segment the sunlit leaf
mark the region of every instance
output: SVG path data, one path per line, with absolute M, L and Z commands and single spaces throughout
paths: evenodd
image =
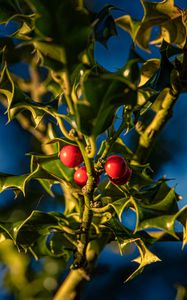
M 145 84 L 153 75 L 158 70 L 160 66 L 160 59 L 154 59 L 156 58 L 152 59 L 154 58 L 148 60 L 142 65 L 141 72 L 141 80 L 139 84 L 139 86 L 141 86 Z
M 126 15 L 120 17 L 116 19 L 116 24 L 128 32 L 129 32 L 132 37 L 132 39 L 136 42 L 138 46 L 146 50 L 149 50 L 149 46 L 148 46 L 151 35 L 151 31 L 153 26 L 160 26 L 160 34 L 159 43 L 164 39 L 169 43 L 174 43 L 180 47 L 184 46 L 186 39 L 186 28 L 183 16 L 182 10 L 175 5 L 173 0 L 164 0 L 160 2 L 150 2 L 143 0 L 141 0 L 144 10 L 144 15 L 141 21 L 133 20 L 130 16 Z
M 137 258 L 133 260 L 138 263 L 139 263 L 139 267 L 124 281 L 126 282 L 133 279 L 135 277 L 141 273 L 146 265 L 148 265 L 152 263 L 159 262 L 160 260 L 158 257 L 149 250 L 148 249 L 142 240 L 136 240 L 135 243 L 137 246 L 140 253 L 140 256 Z
M 62 164 L 58 156 L 58 153 L 51 155 L 37 155 L 33 154 L 31 160 L 31 170 L 36 168 L 34 167 L 37 165 L 38 165 L 48 174 L 50 178 L 53 178 L 59 181 L 61 181 L 65 180 L 69 182 L 72 180 L 72 177 L 74 173 L 74 169 L 73 168 L 69 168 Z
M 7 189 L 12 188 L 21 190 L 25 195 L 25 187 L 28 182 L 32 179 L 43 179 L 41 178 L 48 179 L 53 179 L 54 181 L 54 177 L 53 177 L 42 169 L 41 168 L 38 164 L 35 169 L 30 173 L 22 175 L 14 175 L 4 174 L 0 174 L 0 192 L 2 192 Z

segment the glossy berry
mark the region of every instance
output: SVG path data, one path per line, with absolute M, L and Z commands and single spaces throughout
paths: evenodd
M 76 184 L 82 187 L 86 185 L 88 177 L 87 173 L 86 168 L 87 167 L 83 166 L 79 168 L 75 171 L 74 176 L 74 180 Z
M 121 157 L 117 155 L 112 155 L 107 159 L 104 167 L 105 171 L 110 178 L 114 179 L 121 178 L 126 172 L 128 168 L 126 161 Z
M 83 158 L 80 150 L 79 147 L 78 147 L 74 145 L 67 145 L 63 147 L 60 152 L 60 159 L 62 163 L 66 166 L 70 168 L 73 168 L 78 166 L 83 162 Z
M 125 174 L 120 178 L 115 179 L 110 177 L 109 178 L 110 181 L 114 184 L 118 185 L 122 185 L 128 182 L 131 176 L 132 172 L 132 171 L 128 166 L 128 169 L 127 169 Z

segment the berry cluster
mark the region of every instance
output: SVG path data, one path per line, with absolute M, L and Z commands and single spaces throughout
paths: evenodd
M 111 155 L 113 156 L 108 157 L 105 164 L 104 168 L 111 182 L 116 185 L 122 185 L 126 183 L 130 178 L 132 172 L 130 168 L 128 166 L 126 161 L 121 156 L 115 155 Z M 70 168 L 75 168 L 79 166 L 83 161 L 83 158 L 80 150 L 78 146 L 72 145 L 66 145 L 61 149 L 60 154 L 60 159 L 62 163 L 66 166 Z M 74 182 L 78 185 L 82 187 L 86 185 L 88 177 L 87 173 L 86 168 L 85 166 L 81 166 L 75 171 L 74 176 Z M 99 178 L 98 176 L 97 185 L 99 182 Z
M 132 173 L 132 171 L 128 166 L 126 161 L 121 156 L 115 155 L 111 155 L 113 156 L 108 157 L 105 164 L 104 169 L 108 176 L 110 181 L 114 184 L 118 185 L 122 185 L 126 183 L 129 180 Z

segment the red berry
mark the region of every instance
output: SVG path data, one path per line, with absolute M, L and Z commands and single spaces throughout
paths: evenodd
M 83 166 L 79 168 L 75 171 L 74 176 L 74 180 L 76 184 L 82 187 L 86 185 L 88 179 L 87 170 L 86 172 L 86 168 L 87 167 Z M 96 185 L 98 185 L 100 181 L 100 176 L 97 176 L 96 183 Z
M 76 184 L 82 187 L 86 185 L 88 177 L 87 173 L 86 168 L 87 167 L 83 166 L 79 168 L 75 171 L 74 176 L 74 180 Z
M 118 185 L 122 185 L 128 182 L 131 176 L 132 172 L 133 171 L 129 168 L 128 168 L 125 174 L 120 178 L 115 179 L 110 177 L 109 178 L 112 183 Z
M 79 147 L 78 147 L 74 145 L 67 145 L 63 147 L 60 152 L 60 159 L 62 163 L 66 166 L 70 168 L 73 168 L 78 166 L 83 162 L 83 158 L 80 150 Z
M 125 160 L 121 157 L 117 155 L 112 155 L 107 159 L 104 167 L 105 171 L 109 177 L 113 178 L 114 179 L 121 178 L 126 172 L 128 168 L 128 166 Z

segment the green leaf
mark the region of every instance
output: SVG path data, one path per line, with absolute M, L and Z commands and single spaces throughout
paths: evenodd
M 0 224 L 1 238 L 0 242 L 2 242 L 6 240 L 7 239 L 13 239 L 12 228 L 12 224 L 10 223 L 0 222 Z
M 23 221 L 20 221 L 14 224 L 9 225 L 9 233 L 11 237 L 19 248 L 23 248 L 25 251 L 29 251 L 33 254 L 35 258 L 39 258 L 43 256 L 60 256 L 68 262 L 74 248 L 74 245 L 67 239 L 68 235 L 63 232 L 62 228 L 63 224 L 67 226 L 68 222 L 62 214 L 50 212 L 51 213 L 46 213 L 38 211 L 33 211 L 29 217 Z
M 110 150 L 110 152 L 111 154 L 116 153 L 122 154 L 124 158 L 128 161 L 132 159 L 133 155 L 133 153 L 130 148 L 126 145 L 125 145 L 124 141 L 120 138 L 118 137 L 112 146 Z
M 36 18 L 37 20 L 37 16 L 34 12 L 33 14 L 27 15 L 25 15 L 21 14 L 13 17 L 14 20 L 15 18 L 17 22 L 18 20 L 19 25 L 20 25 L 18 29 L 11 35 L 12 38 L 16 38 L 16 39 L 28 41 L 32 38 L 29 36 L 33 34 L 31 33 L 34 29 L 35 23 Z
M 154 183 L 154 181 L 150 176 L 147 171 L 148 169 L 149 171 L 149 166 L 148 164 L 144 165 L 140 165 L 139 163 L 132 162 L 134 163 L 130 165 L 130 166 L 132 170 L 132 174 L 130 179 L 130 183 L 129 183 L 131 188 L 138 191 L 142 188 L 149 185 Z
M 74 145 L 78 145 L 76 143 L 70 140 L 63 138 L 53 137 L 55 138 L 53 138 L 46 143 L 47 144 L 53 144 L 51 145 L 57 144 L 56 146 L 58 147 L 54 148 L 58 151 L 56 152 L 61 152 L 59 151 L 63 148 L 62 147 L 68 144 Z
M 25 196 L 25 187 L 28 182 L 32 179 L 53 179 L 54 181 L 54 177 L 53 177 L 42 169 L 41 168 L 38 164 L 36 167 L 31 173 L 22 175 L 18 175 L 0 174 L 0 192 L 2 192 L 5 190 L 10 188 L 17 189 L 21 190 Z
M 176 215 L 176 220 L 178 220 L 183 226 L 183 237 L 182 248 L 184 248 L 186 246 L 187 242 L 187 206 L 184 206 Z
M 107 224 L 112 218 L 112 214 L 109 212 L 105 212 L 103 213 L 99 216 L 97 215 L 93 215 L 93 219 L 92 221 L 95 228 L 97 228 L 97 231 L 101 230 L 99 228 L 101 227 L 102 229 L 103 225 L 103 224 Z
M 50 155 L 40 155 L 32 154 L 31 163 L 31 170 L 35 169 L 36 165 L 38 165 L 48 174 L 49 178 L 51 178 L 55 179 L 60 182 L 66 180 L 64 181 L 70 182 L 72 181 L 73 173 L 74 175 L 74 170 L 73 168 L 69 168 L 62 164 L 58 156 L 58 153 Z
M 48 248 L 50 251 L 51 255 L 58 256 L 58 257 L 62 257 L 67 256 L 66 260 L 69 260 L 70 256 L 71 256 L 73 251 L 75 247 L 65 236 L 64 233 L 60 232 L 54 232 L 51 237 L 49 241 L 48 242 Z
M 141 0 L 144 10 L 144 15 L 141 22 L 134 20 L 129 16 L 125 15 L 120 17 L 116 20 L 116 24 L 128 32 L 129 32 L 133 39 L 137 44 L 137 45 L 145 50 L 149 50 L 149 46 L 148 46 L 151 35 L 151 31 L 153 26 L 160 26 L 160 36 L 157 42 L 161 42 L 163 38 L 169 43 L 175 44 L 182 48 L 184 46 L 186 39 L 186 28 L 185 23 L 183 18 L 183 14 L 182 10 L 175 5 L 173 0 L 164 0 L 158 3 Z
M 43 188 L 48 194 L 50 196 L 54 198 L 55 196 L 51 189 L 53 185 L 53 181 L 48 179 L 38 179 L 36 180 L 40 183 Z
M 162 91 L 164 88 L 172 86 L 171 85 L 171 73 L 174 68 L 173 64 L 170 62 L 167 56 L 167 43 L 166 45 L 164 41 L 163 42 L 160 49 L 161 58 L 160 62 L 160 66 L 158 70 L 153 75 L 146 83 L 145 86 L 153 89 L 157 91 Z
M 142 272 L 145 266 L 150 264 L 152 263 L 159 262 L 160 260 L 158 257 L 149 250 L 148 249 L 144 243 L 141 239 L 137 239 L 135 242 L 136 246 L 137 246 L 140 253 L 140 256 L 137 258 L 133 260 L 139 264 L 139 267 L 124 281 L 126 282 L 130 280 L 131 280 Z
M 0 174 L 0 193 L 7 189 L 11 188 L 21 190 L 25 196 L 25 189 L 26 185 L 30 180 L 35 179 L 39 181 L 47 192 L 51 195 L 53 195 L 50 189 L 53 183 L 57 181 L 60 182 L 64 181 L 71 182 L 74 174 L 74 169 L 68 168 L 61 163 L 57 153 L 53 155 L 47 155 L 49 156 L 41 155 L 32 155 L 31 160 L 31 172 L 27 174 L 22 175 L 18 175 Z
M 8 106 L 7 110 L 8 114 L 8 121 L 10 122 L 18 113 L 24 111 L 24 110 L 28 110 L 30 111 L 33 118 L 33 120 L 36 126 L 39 124 L 46 113 L 51 115 L 54 117 L 56 116 L 58 108 L 58 98 L 48 102 L 49 103 L 40 103 L 32 101 L 28 96 L 19 89 L 15 85 L 12 79 L 12 77 L 7 67 L 6 63 L 5 63 L 2 70 L 0 80 L 0 94 L 4 95 L 7 98 Z M 63 115 L 60 116 L 63 118 Z
M 148 60 L 142 65 L 141 70 L 141 79 L 139 85 L 139 86 L 143 86 L 158 70 L 160 66 L 160 59 L 157 59 L 153 58 Z
M 20 1 L 12 0 L 1 0 L 1 5 L 0 20 L 0 24 L 7 23 L 12 20 L 15 20 L 22 24 L 26 23 L 30 24 L 32 21 L 33 14 L 25 14 L 24 15 L 23 10 L 27 9 L 28 11 L 28 8 L 26 4 L 26 1 L 22 2 L 22 7 L 20 7 Z
M 99 42 L 106 47 L 107 47 L 107 41 L 108 41 L 110 37 L 117 35 L 116 25 L 115 24 L 114 19 L 111 14 L 111 11 L 118 8 L 111 5 L 106 5 L 96 16 L 94 21 L 92 25 L 93 27 L 94 35 L 94 39 Z
M 122 254 L 121 242 L 122 240 L 125 241 L 130 239 L 133 238 L 133 239 L 137 237 L 136 236 L 132 236 L 132 232 L 125 227 L 123 225 L 119 220 L 114 217 L 107 222 L 109 223 L 105 225 L 108 230 L 112 232 L 115 236 L 117 238 L 115 238 L 118 243 L 121 254 Z
M 186 213 L 186 210 L 178 211 L 177 200 L 176 194 L 174 189 L 167 186 L 165 182 L 161 182 L 158 186 L 158 184 L 150 190 L 150 195 L 149 193 L 149 189 L 142 194 L 138 194 L 142 199 L 134 198 L 134 203 L 136 203 L 136 215 L 137 219 L 136 224 L 137 222 L 136 230 L 151 228 L 156 228 L 160 229 L 173 236 L 177 238 L 175 233 L 174 224 L 176 220 L 181 220 L 181 222 L 185 227 L 184 213 Z
M 33 50 L 34 50 L 33 46 L 28 43 L 29 44 L 23 44 L 23 43 L 18 45 L 14 43 L 14 41 L 12 37 L 0 37 L 0 61 L 6 61 L 8 65 L 11 64 L 19 63 L 20 62 L 31 63 L 32 60 L 34 56 L 34 54 Z M 14 53 L 14 55 L 11 54 Z
M 31 114 L 36 127 L 37 127 L 43 118 L 45 114 L 48 114 L 54 117 L 57 115 L 58 105 L 58 99 L 55 99 L 50 101 L 46 103 L 38 103 L 34 101 L 33 101 L 19 90 L 15 89 L 11 105 L 12 106 L 7 109 L 8 115 L 8 120 L 9 122 L 14 118 L 21 112 L 25 111 L 26 110 L 30 111 Z M 63 115 L 60 116 L 63 118 Z
M 128 207 L 128 205 L 129 205 L 133 206 L 132 205 L 133 198 L 123 197 L 125 198 L 121 198 L 109 204 L 109 205 L 113 207 L 116 212 L 118 217 L 120 221 L 122 221 L 121 216 L 122 218 L 122 214 L 124 210 L 124 209 Z
M 87 10 L 78 4 L 77 1 L 69 0 L 60 1 L 56 0 L 52 2 L 43 0 L 38 1 L 36 0 L 32 0 L 27 3 L 33 11 L 36 11 L 39 17 L 36 19 L 35 26 L 35 35 L 40 37 L 40 41 L 34 40 L 37 49 L 41 52 L 43 57 L 42 59 L 45 64 L 50 68 L 61 69 L 64 63 L 71 67 L 75 65 L 78 61 L 78 57 L 81 52 L 86 48 L 91 31 L 89 18 Z M 54 52 L 52 51 L 54 46 Z
M 29 217 L 23 221 L 19 222 L 18 225 L 14 227 L 14 238 L 17 244 L 22 246 L 26 246 L 28 247 L 32 245 L 37 239 L 40 235 L 44 235 L 48 233 L 53 229 L 58 229 L 59 231 L 60 227 L 61 229 L 59 219 L 54 216 L 50 213 L 46 213 L 38 211 L 33 211 Z
M 127 63 L 125 65 L 120 71 L 126 79 L 127 79 L 131 82 L 133 82 L 136 86 L 139 84 L 140 78 L 140 71 L 139 64 L 144 62 L 143 58 L 135 51 L 133 46 L 132 46 L 129 52 L 129 55 Z
M 112 145 L 108 154 L 114 154 L 118 153 L 122 155 L 128 161 L 130 161 L 131 160 L 133 156 L 133 152 L 131 150 L 124 142 L 119 136 L 114 143 Z M 102 141 L 101 145 L 98 151 L 96 160 L 97 162 L 99 158 L 103 153 L 103 152 L 105 149 L 106 145 L 106 141 Z
M 125 194 L 123 190 L 119 190 L 117 186 L 112 184 L 111 182 L 107 180 L 108 181 L 102 181 L 100 185 L 99 183 L 99 187 L 98 187 L 102 197 L 103 204 L 107 204 L 119 199 L 125 197 Z
M 60 46 L 48 42 L 34 41 L 33 44 L 35 48 L 37 51 L 38 56 L 40 60 L 40 64 L 54 71 L 62 71 L 66 63 L 66 56 L 64 48 Z
M 175 46 L 175 45 L 169 43 L 165 40 L 163 40 L 161 46 L 162 50 L 161 48 L 161 51 L 165 51 L 165 53 L 167 57 L 167 58 L 171 58 L 173 56 L 178 55 L 183 53 L 183 49 L 180 48 Z
M 168 98 L 168 100 L 171 99 L 171 93 L 170 88 L 167 88 L 167 87 L 163 89 L 158 95 L 153 103 L 152 102 L 151 108 L 153 111 L 158 112 L 162 107 L 163 101 L 167 101 Z
M 75 104 L 76 112 L 76 119 L 79 130 L 83 133 L 89 136 L 91 135 L 96 136 L 103 132 L 110 126 L 113 121 L 115 114 L 116 110 L 120 105 L 124 104 L 135 105 L 137 100 L 137 96 L 135 88 L 130 82 L 120 75 L 119 76 L 107 75 L 105 78 L 103 75 L 99 76 L 95 76 L 86 71 L 81 83 L 81 96 Z
M 0 78 L 0 94 L 4 95 L 7 99 L 8 104 L 8 108 L 9 108 L 12 102 L 13 97 L 15 88 L 14 86 L 14 82 L 13 82 L 9 71 L 5 62 L 4 64 L 1 71 Z
M 181 210 L 174 214 L 174 213 L 169 215 L 169 214 L 162 215 L 158 217 L 148 219 L 142 222 L 142 228 L 150 228 L 152 227 L 161 229 L 167 233 L 173 236 L 177 239 L 179 239 L 178 238 L 175 232 L 175 222 L 178 221 L 183 225 L 183 248 L 186 244 L 186 238 L 187 230 L 186 226 L 187 212 L 187 206 L 184 206 Z
M 120 17 L 115 20 L 116 24 L 121 27 L 121 28 L 129 33 L 134 41 L 136 41 L 137 34 L 140 26 L 141 22 L 137 20 L 132 20 L 134 19 L 130 16 L 128 15 L 124 15 Z
M 148 88 L 142 87 L 144 88 L 138 88 L 137 99 L 137 113 L 136 111 L 134 112 L 138 114 L 139 111 L 138 111 L 140 108 L 140 115 L 143 115 L 150 107 L 152 103 L 155 99 L 158 94 L 158 92 L 151 88 L 147 87 Z

